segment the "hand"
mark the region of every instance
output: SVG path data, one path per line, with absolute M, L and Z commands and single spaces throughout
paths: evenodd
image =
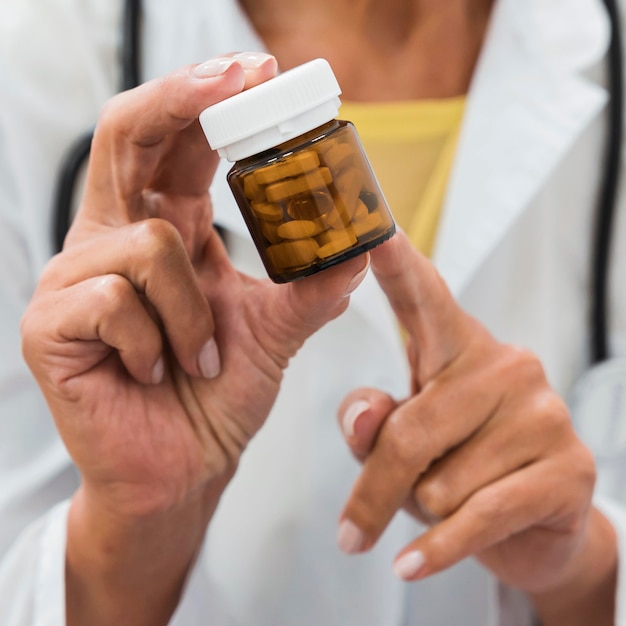
M 213 226 L 208 189 L 218 160 L 203 137 L 197 118 L 203 108 L 275 74 L 276 61 L 265 54 L 220 59 L 180 71 L 115 97 L 104 109 L 94 137 L 84 199 L 63 250 L 47 266 L 22 323 L 24 354 L 44 393 L 60 433 L 82 476 L 82 486 L 73 500 L 68 527 L 68 623 L 165 624 L 220 495 L 235 470 L 242 451 L 264 421 L 274 402 L 286 364 L 310 334 L 348 307 L 348 295 L 365 275 L 367 255 L 305 280 L 282 286 L 236 273 Z
M 348 553 L 370 549 L 398 509 L 403 507 L 431 528 L 402 550 L 393 567 L 401 579 L 417 580 L 447 568 L 473 554 L 503 582 L 534 594 L 546 615 L 554 614 L 546 593 L 567 589 L 570 607 L 573 591 L 589 590 L 585 584 L 596 584 L 598 577 L 611 583 L 615 562 L 615 538 L 609 524 L 591 505 L 595 473 L 592 457 L 574 433 L 566 406 L 549 386 L 538 359 L 527 351 L 500 343 L 457 306 L 432 265 L 412 249 L 406 237 L 400 235 L 372 252 L 372 267 L 408 337 L 408 351 L 412 372 L 413 397 L 401 403 L 374 389 L 360 389 L 349 395 L 340 408 L 341 424 L 352 452 L 363 462 L 363 470 L 342 513 L 339 536 L 340 547 Z M 556 619 L 555 623 L 578 623 Z

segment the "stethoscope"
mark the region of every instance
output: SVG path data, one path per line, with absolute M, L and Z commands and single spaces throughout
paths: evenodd
M 82 168 L 89 157 L 94 131 L 90 129 L 77 138 L 67 152 L 60 166 L 54 200 L 53 209 L 53 225 L 54 248 L 57 253 L 62 249 L 64 240 L 72 222 L 72 207 L 78 179 Z M 122 16 L 121 37 L 121 56 L 120 60 L 121 72 L 120 91 L 131 89 L 140 84 L 140 36 L 141 0 L 125 0 Z
M 615 0 L 604 0 L 611 23 L 611 39 L 608 58 L 609 75 L 608 80 L 610 93 L 608 134 L 606 144 L 605 168 L 599 204 L 596 217 L 592 264 L 591 306 L 591 363 L 596 364 L 608 359 L 607 318 L 607 296 L 609 277 L 611 238 L 619 180 L 620 158 L 622 140 L 623 76 L 622 41 L 619 15 Z M 93 133 L 91 129 L 78 138 L 70 148 L 60 167 L 54 205 L 54 245 L 56 251 L 60 251 L 71 222 L 71 212 L 77 180 L 82 167 L 89 155 Z M 141 0 L 125 0 L 122 18 L 121 74 L 121 90 L 131 89 L 140 83 L 140 36 Z

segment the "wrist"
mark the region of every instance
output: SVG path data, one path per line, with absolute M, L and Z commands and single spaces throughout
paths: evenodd
M 617 582 L 617 539 L 611 523 L 596 509 L 592 509 L 590 515 L 582 547 L 565 570 L 557 583 L 548 589 L 529 594 L 543 626 L 559 626 L 566 623 L 570 626 L 587 625 L 592 623 L 596 626 L 610 626 L 614 624 L 616 586 Z
M 116 511 L 108 502 L 103 502 L 89 486 L 83 485 L 74 496 L 68 518 L 68 533 L 66 557 L 66 593 L 68 626 L 88 623 L 93 626 L 108 624 L 141 626 L 167 624 L 178 603 L 187 576 L 200 549 L 206 528 L 213 513 L 219 497 L 203 491 L 187 498 L 185 502 L 162 510 L 136 515 Z

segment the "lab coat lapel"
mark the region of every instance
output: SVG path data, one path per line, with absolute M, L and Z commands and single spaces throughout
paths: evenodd
M 581 70 L 599 62 L 608 44 L 608 25 L 601 3 L 596 0 L 500 0 L 495 8 L 487 39 L 471 90 L 434 255 L 435 263 L 457 297 L 532 200 L 564 154 L 606 101 L 606 91 L 579 75 Z

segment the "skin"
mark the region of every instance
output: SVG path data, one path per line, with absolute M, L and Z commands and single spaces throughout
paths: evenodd
M 272 60 L 251 69 L 232 64 L 221 76 L 199 80 L 186 69 L 116 98 L 105 108 L 96 132 L 84 200 L 64 250 L 49 264 L 23 321 L 24 353 L 45 394 L 62 436 L 82 475 L 82 486 L 73 499 L 68 522 L 67 573 L 67 624 L 166 624 L 178 601 L 181 588 L 221 494 L 235 472 L 242 450 L 267 417 L 289 358 L 312 332 L 343 311 L 367 264 L 363 258 L 286 287 L 253 280 L 234 271 L 212 227 L 208 188 L 216 163 L 194 120 L 204 107 L 274 74 Z M 528 591 L 544 624 L 613 624 L 616 552 L 613 528 L 590 504 L 594 478 L 593 462 L 569 426 L 566 409 L 547 384 L 536 358 L 497 341 L 455 304 L 431 265 L 400 235 L 372 252 L 372 266 L 408 335 L 414 394 L 401 403 L 376 390 L 357 390 L 343 403 L 342 417 L 357 400 L 368 405 L 347 433 L 348 445 L 365 465 L 340 519 L 351 523 L 354 552 L 371 548 L 397 510 L 404 508 L 433 526 L 398 555 L 420 550 L 425 564 L 409 578 L 416 581 L 473 554 L 503 580 Z M 491 3 L 447 2 L 390 3 L 388 12 L 371 12 L 369 3 L 354 2 L 355 28 L 345 33 L 347 2 L 328 3 L 328 21 L 313 22 L 304 2 L 293 2 L 293 21 L 279 2 L 242 3 L 283 68 L 319 55 L 323 41 L 349 99 L 443 97 L 467 91 Z M 219 352 L 219 365 L 213 355 L 209 376 L 200 356 L 213 337 Z M 412 80 L 407 81 L 403 65 L 408 55 L 416 62 Z M 274 10 L 275 23 L 267 22 L 264 10 Z
M 414 394 L 401 403 L 376 389 L 358 389 L 348 396 L 340 408 L 340 424 L 352 452 L 364 465 L 341 515 L 339 544 L 351 554 L 370 550 L 398 509 L 403 508 L 430 528 L 403 549 L 396 559 L 396 569 L 404 556 L 419 552 L 421 566 L 411 571 L 396 571 L 403 579 L 416 581 L 446 569 L 466 557 L 474 556 L 504 583 L 528 592 L 543 626 L 613 624 L 617 564 L 615 532 L 609 522 L 591 504 L 595 475 L 593 457 L 577 438 L 565 404 L 549 386 L 537 357 L 527 351 L 496 341 L 477 321 L 461 312 L 433 267 L 412 249 L 406 238 L 400 236 L 394 248 L 384 247 L 372 254 L 372 267 L 407 334 Z
M 407 246 L 402 256 L 413 259 L 412 269 L 395 278 L 393 290 L 387 279 L 400 262 L 376 271 L 408 332 L 415 395 L 402 404 L 375 390 L 358 390 L 345 401 L 340 412 L 342 419 L 354 403 L 366 402 L 369 406 L 359 418 L 357 429 L 347 428 L 347 443 L 365 466 L 341 517 L 352 522 L 347 551 L 364 551 L 373 545 L 397 509 L 403 507 L 433 528 L 398 556 L 419 549 L 425 557 L 425 565 L 409 579 L 416 580 L 448 567 L 465 556 L 474 555 L 501 580 L 528 592 L 544 625 L 613 624 L 617 558 L 615 533 L 607 519 L 590 505 L 594 479 L 593 461 L 572 430 L 566 407 L 549 386 L 536 356 L 497 342 L 477 324 L 466 322 L 465 349 L 460 343 L 445 353 L 435 343 L 451 336 L 450 326 L 434 334 L 441 311 L 426 315 L 423 298 L 417 298 L 407 314 L 408 279 L 430 275 Z M 468 91 L 494 3 L 490 0 L 400 0 L 382 3 L 375 0 L 322 0 L 314 4 L 299 0 L 287 4 L 277 0 L 239 0 L 268 47 L 284 69 L 321 55 L 329 59 L 338 77 L 346 100 L 369 101 L 443 98 L 464 94 Z M 438 280 L 431 278 L 428 287 L 419 286 L 427 294 Z M 377 252 L 372 265 L 377 269 Z
M 375 0 L 323 0 L 313 3 L 303 0 L 286 3 L 279 0 L 239 0 L 267 48 L 277 59 L 282 70 L 320 56 L 329 60 L 342 88 L 342 98 L 352 101 L 400 100 L 457 96 L 467 92 L 488 23 L 493 0 L 394 0 L 382 2 Z M 412 71 L 407 72 L 407 63 Z
M 196 78 L 189 67 L 114 98 L 104 109 L 95 134 L 84 199 L 63 250 L 47 266 L 22 323 L 23 352 L 44 393 L 62 437 L 81 474 L 82 483 L 71 504 L 68 526 L 66 585 L 68 625 L 166 625 L 177 604 L 183 580 L 196 555 L 220 495 L 234 473 L 243 449 L 265 420 L 278 391 L 284 368 L 307 337 L 347 307 L 349 294 L 365 275 L 369 257 L 363 256 L 308 280 L 282 286 L 238 274 L 229 263 L 225 248 L 212 227 L 208 188 L 218 160 L 202 135 L 197 118 L 203 108 L 275 74 L 276 62 L 265 54 L 258 67 L 246 71 L 236 62 L 215 78 Z M 203 346 L 210 345 L 213 338 L 220 352 L 210 368 L 202 367 Z

